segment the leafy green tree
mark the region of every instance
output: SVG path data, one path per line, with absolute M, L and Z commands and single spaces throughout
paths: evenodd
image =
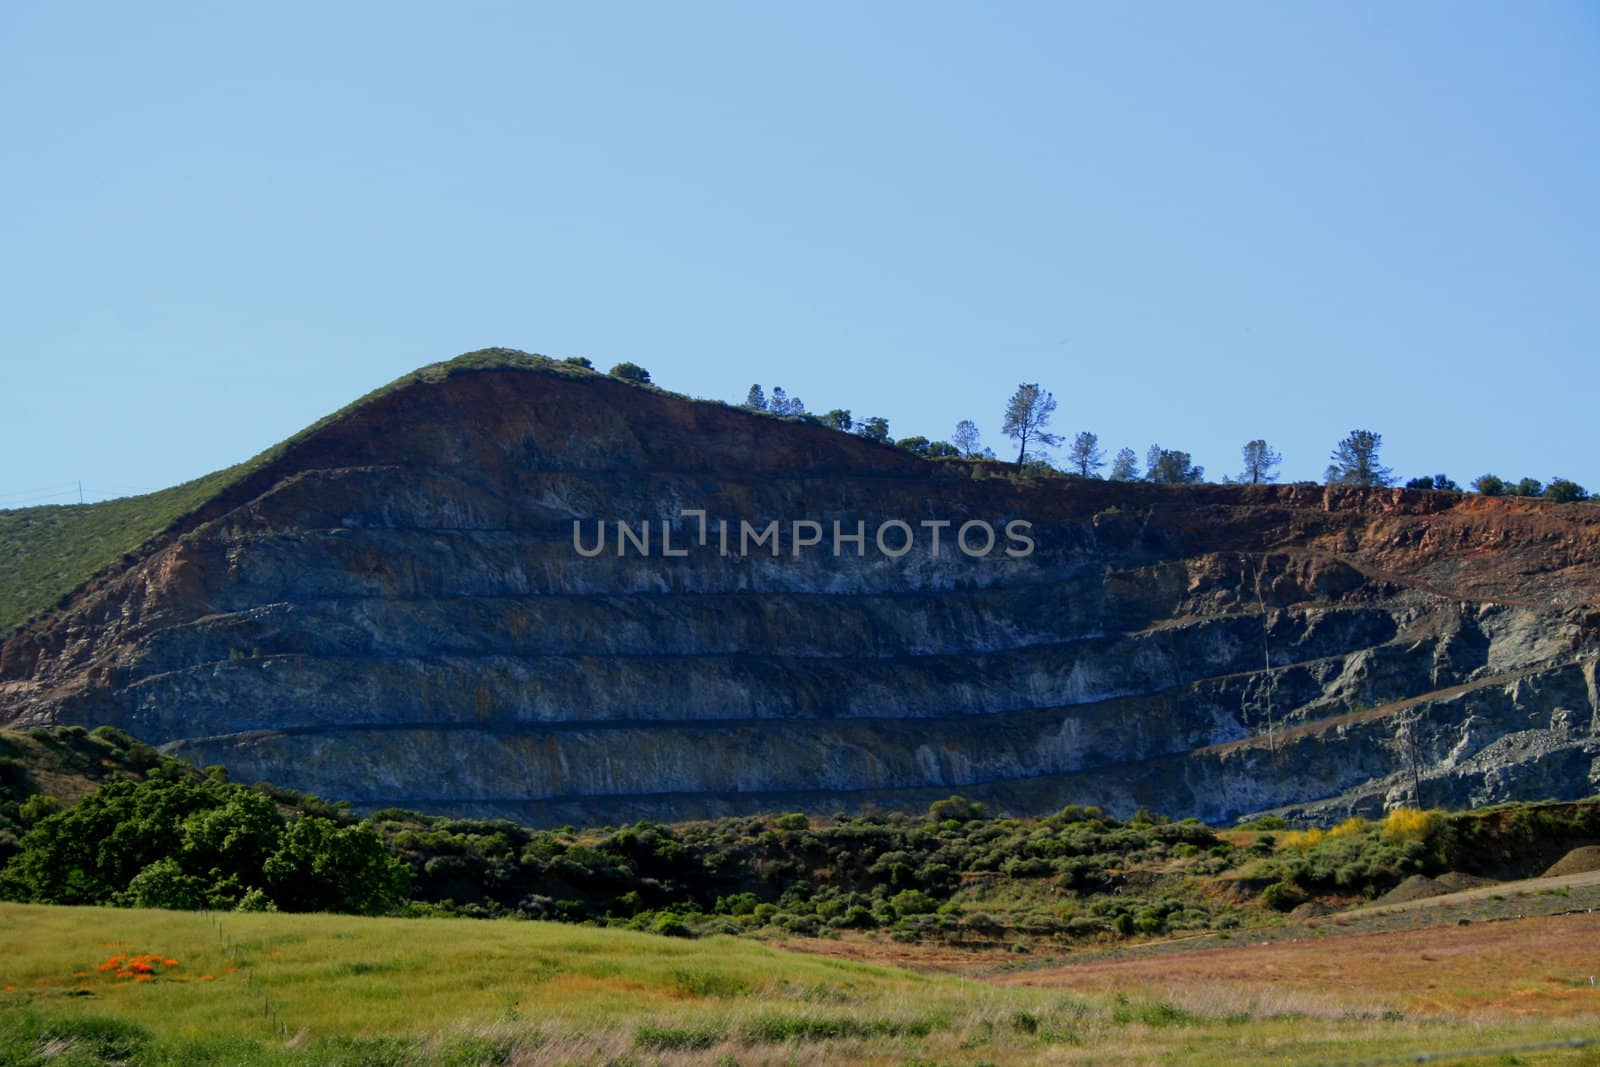
M 1459 485 L 1442 473 L 1430 477 L 1426 476 L 1411 479 L 1406 482 L 1404 487 L 1408 489 L 1414 489 L 1438 491 L 1460 491 Z
M 1336 447 L 1330 456 L 1332 463 L 1325 473 L 1325 479 L 1329 485 L 1384 487 L 1394 484 L 1393 470 L 1378 462 L 1382 439 L 1381 435 L 1373 431 L 1358 429 L 1350 432 Z
M 1104 452 L 1099 447 L 1097 434 L 1087 431 L 1081 431 L 1075 437 L 1068 453 L 1067 469 L 1085 478 L 1098 477 L 1097 472 L 1105 466 Z
M 1264 439 L 1256 439 L 1246 443 L 1241 450 L 1244 469 L 1238 480 L 1250 484 L 1270 483 L 1276 481 L 1277 476 L 1276 471 L 1282 460 L 1282 454 L 1272 449 Z
M 612 367 L 608 373 L 612 376 L 626 380 L 642 383 L 651 383 L 650 373 L 643 367 L 633 362 L 621 362 Z
M 833 429 L 843 432 L 850 432 L 854 425 L 851 412 L 847 409 L 833 409 L 822 416 L 823 423 Z
M 1131 448 L 1123 447 L 1114 457 L 1109 475 L 1110 480 L 1126 482 L 1139 480 L 1137 456 Z
M 1016 467 L 1020 472 L 1027 457 L 1029 444 L 1035 442 L 1043 448 L 1057 445 L 1061 439 L 1046 429 L 1056 408 L 1056 402 L 1049 392 L 1041 389 L 1037 383 L 1021 383 L 1009 401 L 1005 410 L 1002 432 L 1020 443 Z
M 767 400 L 761 384 L 752 384 L 744 402 L 741 406 L 756 411 L 767 411 Z
M 248 881 L 259 883 L 258 873 L 279 845 L 285 822 L 268 796 L 245 789 L 235 789 L 221 806 L 195 812 L 185 820 L 179 852 L 185 868 L 194 871 L 217 870 L 238 875 Z
M 183 910 L 202 910 L 211 902 L 205 878 L 186 873 L 175 857 L 166 857 L 148 865 L 131 880 L 126 890 L 114 895 L 115 902 L 123 906 Z
M 269 897 L 284 911 L 339 911 L 378 915 L 394 909 L 405 898 L 409 890 L 408 870 L 388 853 L 381 839 L 367 826 L 341 827 L 319 816 L 303 816 L 288 825 L 279 848 L 261 868 Z
M 855 432 L 866 439 L 882 443 L 890 443 L 888 419 L 874 416 L 866 419 L 856 424 Z
M 1558 502 L 1576 502 L 1588 499 L 1589 493 L 1584 487 L 1571 480 L 1558 476 L 1551 479 L 1544 489 L 1544 496 Z
M 0 893 L 9 898 L 56 904 L 106 904 L 149 864 L 178 853 L 184 837 L 183 823 L 191 814 L 220 804 L 220 792 L 239 787 L 155 775 L 143 782 L 118 781 L 106 783 L 71 808 L 38 821 L 20 841 L 21 850 L 0 873 Z
M 963 456 L 971 457 L 976 455 L 980 447 L 980 433 L 975 423 L 970 420 L 962 420 L 957 423 L 952 438 L 953 443 Z
M 1183 451 L 1165 449 L 1158 445 L 1152 445 L 1148 451 L 1146 460 L 1147 468 L 1145 477 L 1148 481 L 1159 484 L 1188 484 L 1201 482 L 1204 477 L 1204 468 L 1193 464 L 1190 454 Z
M 1513 495 L 1524 497 L 1537 497 L 1543 495 L 1544 489 L 1543 483 L 1539 480 L 1525 477 L 1519 481 L 1511 491 Z
M 30 827 L 48 817 L 64 810 L 64 806 L 57 797 L 42 792 L 29 797 L 19 806 L 18 817 L 23 826 Z
M 961 456 L 961 452 L 951 443 L 944 441 L 934 441 L 929 443 L 924 454 L 926 458 L 957 458 Z
M 927 457 L 930 441 L 924 436 L 918 435 L 901 439 L 895 442 L 896 446 L 919 456 Z
M 256 900 L 261 907 L 376 913 L 393 909 L 407 894 L 406 870 L 367 826 L 340 827 L 318 816 L 305 816 L 286 826 L 271 798 L 217 778 L 194 778 L 175 767 L 158 767 L 144 782 L 114 781 L 103 784 L 71 808 L 42 818 L 23 838 L 18 852 L 0 873 L 0 896 L 42 903 L 174 907 L 234 907 L 265 887 L 269 899 Z
M 593 364 L 591 360 L 586 357 L 580 356 L 571 356 L 563 359 L 562 363 L 588 369 L 593 369 Z
M 1499 496 L 1507 492 L 1509 487 L 1505 481 L 1492 473 L 1487 473 L 1480 476 L 1471 483 L 1473 488 L 1481 495 L 1490 497 Z

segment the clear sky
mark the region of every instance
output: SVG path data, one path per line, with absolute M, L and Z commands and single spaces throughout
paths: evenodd
M 1107 446 L 1184 448 L 1215 478 L 1239 471 L 1239 445 L 1262 436 L 1285 453 L 1285 479 L 1318 478 L 1337 439 L 1356 426 L 1384 434 L 1384 459 L 1404 474 L 1568 476 L 1600 491 L 1594 416 L 1600 358 L 1600 4 L 1576 3 L 1078 3 L 536 4 L 16 2 L 0 5 L 0 507 L 107 496 L 162 487 L 237 462 L 413 367 L 491 344 L 646 365 L 664 387 L 734 401 L 755 381 L 781 385 L 812 407 L 888 416 L 893 434 L 942 437 L 971 417 L 1003 456 L 999 414 L 1017 382 L 1038 380 L 1058 398 L 1057 430 L 1094 429 Z

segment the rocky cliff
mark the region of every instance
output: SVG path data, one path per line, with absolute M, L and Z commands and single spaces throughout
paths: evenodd
M 1059 479 L 1014 480 L 1001 465 L 929 461 L 848 435 L 507 354 L 435 366 L 323 423 L 0 646 L 0 724 L 110 723 L 193 761 L 373 808 L 394 805 L 556 824 L 761 810 L 916 806 L 957 791 L 1021 813 L 1083 802 L 1220 820 L 1269 809 L 1305 812 L 1588 795 L 1600 788 L 1600 507 L 1398 490 L 1337 490 L 1308 485 L 1166 487 Z

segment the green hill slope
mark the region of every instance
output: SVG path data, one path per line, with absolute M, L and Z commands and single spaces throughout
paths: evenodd
M 595 376 L 597 372 L 542 356 L 503 348 L 489 348 L 420 368 L 371 392 L 249 460 L 180 485 L 148 494 L 83 505 L 55 505 L 0 511 L 0 636 L 46 611 L 97 574 L 157 536 L 176 527 L 227 489 L 285 454 L 293 445 L 376 399 L 417 382 L 436 382 L 461 372 L 516 369 L 573 377 Z
M 48 506 L 0 511 L 0 634 L 43 612 L 92 577 L 208 501 L 243 472 L 238 466 L 154 493 L 84 505 Z

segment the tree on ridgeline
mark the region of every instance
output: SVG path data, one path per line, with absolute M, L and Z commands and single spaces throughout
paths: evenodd
M 1098 471 L 1105 466 L 1104 452 L 1099 448 L 1097 435 L 1088 431 L 1081 431 L 1075 437 L 1069 449 L 1067 469 L 1086 478 L 1098 477 Z
M 854 424 L 851 412 L 847 409 L 833 409 L 822 416 L 823 424 L 841 432 L 848 432 L 852 430 Z
M 1118 451 L 1113 460 L 1109 475 L 1109 480 L 1125 482 L 1139 480 L 1137 455 L 1131 448 L 1123 447 Z
M 1019 442 L 1019 453 L 1015 468 L 1020 472 L 1028 455 L 1029 443 L 1037 443 L 1041 448 L 1057 445 L 1061 439 L 1046 429 L 1056 408 L 1056 403 L 1052 395 L 1035 383 L 1021 383 L 1010 400 L 1005 412 L 1002 430 L 1008 436 Z
M 869 440 L 881 443 L 890 443 L 889 424 L 886 418 L 874 416 L 863 420 L 856 424 L 855 433 Z
M 1205 469 L 1192 463 L 1192 458 L 1188 452 L 1165 449 L 1158 445 L 1152 445 L 1147 453 L 1145 478 L 1154 484 L 1191 484 L 1203 481 Z
M 927 457 L 930 442 L 925 436 L 917 435 L 894 442 L 896 446 L 915 455 Z
M 1505 481 L 1492 473 L 1487 473 L 1480 476 L 1471 483 L 1473 489 L 1481 495 L 1489 497 L 1501 496 L 1507 492 L 1509 488 Z
M 977 455 L 980 447 L 980 433 L 975 423 L 970 420 L 962 420 L 956 425 L 952 438 L 952 442 L 962 455 L 969 458 Z
M 1437 491 L 1448 491 L 1459 492 L 1461 487 L 1446 475 L 1441 473 L 1430 476 L 1424 476 L 1408 480 L 1405 484 L 1404 488 Z
M 741 406 L 756 411 L 766 411 L 768 406 L 764 390 L 760 384 L 752 384 L 748 392 L 744 402 Z
M 1382 439 L 1381 434 L 1369 430 L 1357 429 L 1350 432 L 1336 447 L 1330 456 L 1332 463 L 1325 472 L 1325 479 L 1328 485 L 1386 487 L 1394 483 L 1393 471 L 1379 462 L 1379 455 Z
M 1545 487 L 1544 494 L 1548 498 L 1562 503 L 1583 501 L 1589 499 L 1589 493 L 1584 487 L 1573 481 L 1556 475 Z
M 1261 438 L 1247 442 L 1242 448 L 1241 453 L 1244 465 L 1244 469 L 1239 478 L 1240 482 L 1250 484 L 1270 483 L 1276 481 L 1277 475 L 1276 470 L 1282 460 L 1282 455 L 1269 447 L 1266 441 Z
M 782 416 L 800 416 L 806 411 L 803 401 L 798 397 L 789 397 L 781 386 L 774 386 L 771 393 L 767 409 L 771 413 Z

